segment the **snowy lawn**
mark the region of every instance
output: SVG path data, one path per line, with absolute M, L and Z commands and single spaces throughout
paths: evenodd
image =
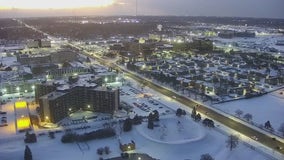
M 284 123 L 284 95 L 281 96 L 279 93 L 281 91 L 276 91 L 260 97 L 235 101 L 219 104 L 213 105 L 213 107 L 217 108 L 223 111 L 232 115 L 236 115 L 235 111 L 239 109 L 243 111 L 242 118 L 246 113 L 250 113 L 252 116 L 252 121 L 260 125 L 260 124 L 264 125 L 265 122 L 269 120 L 270 121 L 273 128 L 277 131 L 281 124 L 282 123 Z
M 83 160 L 99 159 L 99 157 L 107 158 L 119 156 L 121 152 L 119 148 L 119 138 L 124 143 L 129 143 L 132 139 L 136 144 L 136 150 L 130 152 L 146 153 L 155 158 L 163 160 L 182 160 L 187 159 L 198 160 L 203 153 L 208 153 L 216 159 L 236 160 L 249 158 L 251 160 L 269 160 L 269 158 L 245 146 L 241 142 L 235 150 L 231 151 L 226 147 L 226 142 L 227 137 L 213 129 L 208 129 L 186 117 L 177 117 L 173 115 L 168 117 L 170 118 L 161 119 L 160 123 L 168 127 L 165 131 L 166 134 L 162 140 L 160 136 L 161 132 L 161 127 L 155 127 L 154 130 L 149 130 L 144 123 L 138 126 L 134 126 L 131 132 L 123 132 L 120 136 L 98 140 L 87 141 L 87 144 L 82 143 L 76 144 L 77 143 L 65 144 L 61 143 L 60 139 L 63 133 L 55 133 L 55 139 L 51 139 L 46 135 L 38 137 L 38 142 L 34 144 L 29 144 L 34 160 L 63 160 L 61 159 L 76 160 L 80 159 Z M 8 160 L 12 159 L 14 160 L 23 159 L 25 146 L 23 140 L 9 140 L 11 141 L 0 142 L 0 156 L 1 160 Z M 109 146 L 111 151 L 109 155 L 103 154 L 105 155 L 100 156 L 96 154 L 96 150 L 101 147 L 104 147 Z M 183 127 L 179 128 L 177 125 L 178 120 L 182 123 Z M 79 145 L 83 149 L 79 150 Z M 21 134 L 24 138 L 24 133 Z

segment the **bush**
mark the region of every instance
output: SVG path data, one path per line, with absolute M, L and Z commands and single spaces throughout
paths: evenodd
M 111 128 L 106 128 L 108 129 L 102 129 L 83 134 L 84 135 L 78 135 L 74 133 L 66 133 L 66 134 L 62 136 L 61 141 L 63 143 L 71 143 L 75 141 L 86 141 L 95 139 L 99 139 L 111 137 L 116 135 L 115 130 Z
M 213 120 L 206 118 L 205 118 L 202 123 L 204 123 L 202 124 L 208 127 L 213 127 L 211 128 L 215 127 L 214 122 Z
M 176 116 L 181 116 L 182 114 L 182 109 L 180 108 L 179 107 L 176 111 Z
M 126 132 L 131 131 L 132 127 L 132 123 L 130 118 L 127 118 L 124 122 L 123 127 L 123 131 Z
M 76 142 L 76 140 L 78 136 L 77 134 L 73 133 L 67 133 L 63 135 L 61 139 L 61 142 L 64 143 L 73 143 L 75 140 Z
M 132 124 L 137 125 L 142 123 L 143 116 L 142 118 L 142 116 L 138 116 L 137 113 L 134 118 L 132 120 Z
M 97 154 L 100 155 L 102 155 L 104 150 L 103 148 L 98 148 L 97 150 Z

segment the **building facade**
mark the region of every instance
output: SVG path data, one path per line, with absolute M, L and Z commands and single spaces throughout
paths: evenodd
M 42 122 L 47 120 L 53 123 L 56 123 L 66 117 L 71 113 L 75 112 L 79 110 L 88 110 L 96 112 L 107 113 L 112 114 L 118 109 L 120 100 L 119 95 L 119 89 L 112 89 L 104 87 L 87 86 L 87 85 L 71 87 L 71 88 L 63 90 L 53 90 L 54 88 L 50 86 L 43 84 L 39 84 L 35 86 L 40 90 L 36 91 L 40 108 L 40 115 Z M 48 93 L 48 91 L 52 91 Z M 44 95 L 42 94 L 47 93 Z

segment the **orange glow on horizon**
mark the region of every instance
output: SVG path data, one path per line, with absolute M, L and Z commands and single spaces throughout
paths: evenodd
M 11 9 L 15 8 L 20 9 L 64 9 L 87 8 L 96 7 L 100 8 L 101 7 L 105 7 L 109 6 L 113 4 L 115 0 L 69 0 L 49 0 L 45 1 L 31 0 L 16 0 L 12 1 L 8 0 L 6 1 L 0 0 L 0 9 L 2 10 L 7 9 Z

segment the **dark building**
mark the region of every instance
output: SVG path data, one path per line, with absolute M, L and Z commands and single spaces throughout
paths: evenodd
M 40 97 L 52 92 L 56 90 L 56 85 L 50 84 L 36 84 L 35 87 L 35 99 L 36 103 L 39 103 L 39 99 Z
M 240 32 L 242 31 L 236 31 L 227 30 L 223 31 L 219 33 L 218 34 L 219 37 L 223 38 L 227 38 L 242 37 L 249 38 L 253 38 L 257 35 L 253 32 L 247 31 Z
M 22 64 L 24 65 L 39 64 L 47 64 L 51 63 L 51 59 L 50 55 L 35 55 L 37 56 L 25 54 L 20 54 L 22 55 L 17 55 L 17 61 Z
M 68 87 L 65 86 L 57 87 L 53 85 L 55 87 L 56 91 L 52 91 L 54 88 L 48 85 L 44 84 L 40 84 L 36 87 L 40 89 L 36 92 L 38 97 L 44 93 L 51 91 L 50 93 L 45 94 L 39 98 L 40 110 L 40 116 L 42 121 L 47 120 L 53 123 L 56 123 L 66 117 L 71 113 L 80 110 L 89 110 L 97 112 L 113 114 L 118 108 L 120 99 L 119 98 L 119 89 L 114 89 L 103 87 L 97 87 L 93 85 L 84 84 L 82 85 L 76 85 L 72 87 L 68 86 Z

